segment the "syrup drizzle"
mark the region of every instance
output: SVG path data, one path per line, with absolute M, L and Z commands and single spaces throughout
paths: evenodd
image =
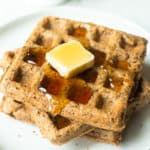
M 80 74 L 79 77 L 87 82 L 91 83 L 95 83 L 95 82 L 97 78 L 98 73 L 95 69 L 91 69 L 89 70 L 88 70 Z
M 51 71 L 49 67 L 51 66 L 48 66 L 45 71 L 46 72 L 44 78 L 43 76 L 43 80 L 41 81 L 39 89 L 43 89 L 41 88 L 45 89 L 46 93 L 48 93 L 54 95 L 59 95 L 63 89 L 63 88 L 65 85 L 66 79 L 62 78 L 56 71 L 52 70 Z
M 129 63 L 128 62 L 123 60 L 121 61 L 116 60 L 116 62 L 115 60 L 112 64 L 111 63 L 112 67 L 124 70 L 128 70 L 129 68 Z
M 79 27 L 79 28 L 72 29 L 70 33 L 68 34 L 74 36 L 76 38 L 78 39 L 76 40 L 79 40 L 85 48 L 89 48 L 89 41 L 86 37 L 87 31 L 87 29 L 83 27 Z
M 92 95 L 92 93 L 91 89 L 87 86 L 82 86 L 77 84 L 73 84 L 75 85 L 71 85 L 73 86 L 69 89 L 68 94 L 68 98 L 73 101 L 77 103 L 83 104 L 87 104 L 89 100 Z
M 86 28 L 82 27 L 78 27 L 80 28 L 73 29 L 72 33 L 70 34 L 76 37 L 85 37 L 87 32 Z
M 104 87 L 112 89 L 118 92 L 119 91 L 120 91 L 124 82 L 124 79 L 119 77 L 113 77 L 109 76 L 106 80 L 104 86 Z
M 35 49 L 31 49 L 26 55 L 23 60 L 28 63 L 31 64 L 39 66 L 42 66 L 45 61 L 45 56 L 46 52 L 50 49 L 41 48 L 37 49 L 39 48 L 33 48 Z
M 94 49 L 90 49 L 90 51 L 95 57 L 95 66 L 99 66 L 103 65 L 106 59 L 106 54 L 100 51 Z

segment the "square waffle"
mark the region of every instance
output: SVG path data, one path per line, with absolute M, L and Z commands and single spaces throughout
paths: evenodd
M 36 114 L 38 110 L 34 107 L 28 104 L 26 105 L 20 102 L 8 97 L 3 97 L 3 100 L 1 104 L 1 111 L 14 117 L 17 119 L 22 120 L 27 122 L 31 122 L 37 125 L 41 130 L 42 134 L 54 143 L 59 144 L 61 144 L 69 140 L 74 137 L 83 135 L 84 132 L 85 134 L 85 130 L 81 130 L 80 125 L 76 123 L 73 123 L 77 126 L 78 126 L 77 130 L 72 130 L 72 126 L 68 124 L 66 124 L 66 122 L 69 123 L 69 120 L 67 121 L 61 119 L 61 116 L 57 117 L 58 118 L 56 119 L 61 121 L 57 121 L 51 120 L 50 116 L 46 113 L 42 112 L 44 113 L 39 112 L 44 115 L 43 116 L 39 115 Z M 139 86 L 135 92 L 133 96 L 128 102 L 129 103 L 128 108 L 127 117 L 125 118 L 129 118 L 132 113 L 138 111 L 148 103 L 149 103 L 150 99 L 148 99 L 150 90 L 150 86 L 148 82 L 146 81 L 142 81 L 141 79 Z M 119 144 L 122 138 L 121 133 L 122 132 L 115 132 L 98 128 L 96 128 L 90 127 L 92 128 L 88 128 L 88 132 L 86 135 L 91 138 L 97 141 L 101 141 L 109 143 L 118 144 Z M 3 69 L 4 70 L 11 64 L 15 57 L 15 53 L 18 53 L 16 52 L 7 52 L 4 54 L 4 58 L 0 60 L 0 65 Z M 60 128 L 60 123 L 62 127 L 62 121 L 65 121 L 65 126 L 66 125 L 70 126 L 68 127 L 71 127 L 67 129 L 67 131 L 71 130 L 72 135 L 72 136 L 65 135 L 69 133 L 63 132 L 63 134 L 60 134 L 58 129 L 57 128 L 58 125 Z M 49 123 L 51 128 L 52 124 L 53 122 L 53 127 L 56 126 L 55 130 L 52 128 L 47 129 L 45 126 L 47 127 Z M 43 122 L 44 119 L 44 125 L 40 122 Z M 50 133 L 54 133 L 55 134 L 50 134 Z M 50 136 L 50 135 L 54 135 L 55 136 Z M 60 131 L 60 133 L 62 133 L 62 131 Z
M 80 123 L 75 123 L 75 121 L 72 121 L 66 118 L 59 115 L 58 115 L 55 117 L 50 114 L 43 111 L 38 110 L 37 108 L 30 105 L 31 104 L 26 104 L 26 105 L 18 101 L 11 98 L 9 98 L 3 97 L 3 101 L 1 103 L 1 109 L 3 112 L 8 114 L 16 118 L 17 119 L 22 120 L 28 122 L 34 123 L 40 130 L 43 136 L 50 140 L 53 143 L 59 145 L 63 144 L 68 141 L 74 138 L 85 134 L 93 129 L 89 126 L 87 125 L 83 125 Z
M 150 93 L 149 95 L 150 87 L 150 83 L 144 80 L 142 82 L 141 80 L 140 86 L 138 88 L 134 97 L 128 101 L 129 105 L 128 106 L 127 115 L 126 117 L 127 121 L 129 120 L 131 115 L 138 111 L 139 111 L 145 106 L 150 103 Z M 91 138 L 99 142 L 103 142 L 119 144 L 122 139 L 122 133 L 120 132 L 115 132 L 102 129 L 96 128 L 92 131 L 91 131 L 88 133 L 86 135 Z
M 119 31 L 96 25 L 90 23 L 86 23 L 52 17 L 46 17 L 41 20 L 25 44 L 26 46 L 20 50 L 12 65 L 7 69 L 1 80 L 1 91 L 7 95 L 23 102 L 29 103 L 43 111 L 49 112 L 54 115 L 60 115 L 70 119 L 80 120 L 82 123 L 91 125 L 95 127 L 116 131 L 122 131 L 125 127 L 125 119 L 129 97 L 134 90 L 135 84 L 139 80 L 146 48 L 146 39 Z M 45 60 L 45 53 L 54 47 L 62 43 L 69 41 L 73 39 L 78 40 L 91 52 L 95 55 L 95 63 L 94 67 L 75 77 L 67 80 L 59 76 L 59 75 Z M 32 45 L 32 47 L 27 47 Z M 40 46 L 42 47 L 35 47 Z
M 45 112 L 42 112 L 38 110 L 34 107 L 29 104 L 24 104 L 19 101 L 13 99 L 8 97 L 3 97 L 3 99 L 0 106 L 1 111 L 17 119 L 28 122 L 33 123 L 38 127 L 40 128 L 40 130 L 44 137 L 48 138 L 51 141 L 57 144 L 61 144 L 71 139 L 68 138 L 76 137 L 76 135 L 80 135 L 83 131 L 80 125 L 79 129 L 73 128 L 73 125 L 69 124 L 69 120 L 65 120 L 60 116 L 53 120 L 53 124 L 52 126 L 51 119 L 51 118 L 49 114 Z M 148 99 L 149 94 L 150 90 L 150 84 L 146 81 L 141 81 L 140 86 L 133 99 L 129 104 L 127 115 L 127 119 L 134 112 L 138 111 L 148 103 L 149 103 L 150 99 Z M 102 129 L 98 128 L 90 128 L 93 130 L 86 134 L 88 138 L 89 137 L 99 142 L 103 141 L 108 143 L 119 144 L 122 138 L 121 133 L 122 132 L 116 132 Z M 65 124 L 65 128 L 63 128 L 59 131 L 55 129 L 57 128 L 64 127 Z M 76 123 L 72 123 L 75 125 L 80 124 Z

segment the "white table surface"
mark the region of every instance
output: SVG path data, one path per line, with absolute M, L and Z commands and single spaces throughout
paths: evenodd
M 142 26 L 146 30 L 150 32 L 150 20 L 149 22 L 150 14 L 150 0 L 69 0 L 71 1 L 65 0 L 67 1 L 59 5 L 73 6 L 78 7 L 85 7 L 97 9 L 101 11 L 109 12 L 115 14 L 128 18 L 128 19 L 133 21 Z M 25 12 L 28 12 L 36 9 L 45 8 L 49 8 L 54 6 L 55 5 L 51 3 L 56 3 L 57 0 L 0 0 L 0 25 L 1 25 L 6 22 L 13 18 L 15 18 Z

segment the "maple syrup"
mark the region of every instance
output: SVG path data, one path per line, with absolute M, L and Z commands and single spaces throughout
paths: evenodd
M 99 66 L 103 65 L 106 59 L 106 54 L 97 50 L 91 49 L 90 48 L 90 52 L 95 56 L 95 66 Z
M 88 70 L 79 75 L 79 77 L 87 82 L 92 83 L 94 83 L 96 81 L 98 73 L 95 69 L 92 69 Z
M 89 46 L 89 41 L 86 37 L 87 31 L 87 29 L 83 27 L 77 27 L 79 28 L 72 29 L 69 34 L 70 35 L 71 35 L 77 38 L 78 41 L 81 42 L 82 45 L 86 48 L 90 47 Z
M 109 76 L 106 80 L 104 86 L 104 87 L 112 89 L 116 91 L 120 91 L 124 81 L 124 79 L 119 77 L 113 77 Z
M 69 101 L 66 97 L 65 99 L 65 90 L 66 90 L 65 88 L 67 84 L 66 85 L 67 81 L 67 80 L 61 77 L 56 71 L 51 68 L 49 67 L 51 66 L 47 66 L 45 72 L 45 74 L 41 82 L 40 81 L 39 90 L 44 93 L 47 98 L 50 96 L 51 102 L 52 102 L 52 106 L 50 106 L 50 110 L 53 115 L 57 115 L 60 114 L 61 110 L 69 103 Z M 53 106 L 53 102 L 55 103 Z
M 44 89 L 44 93 L 52 94 L 53 95 L 58 96 L 62 96 L 62 100 L 63 102 L 63 100 L 65 96 L 65 92 L 64 90 L 65 88 L 72 79 L 66 79 L 60 76 L 56 71 L 52 70 L 47 70 L 43 79 L 40 84 L 39 89 L 39 90 Z M 68 92 L 68 96 L 67 98 L 76 102 L 76 103 L 87 104 L 92 94 L 92 93 L 91 89 L 87 86 L 78 82 L 77 83 L 72 85 Z M 66 104 L 66 103 L 61 102 L 61 99 L 60 102 L 60 108 L 62 108 L 61 104 L 67 105 Z M 59 110 L 59 106 L 57 106 L 56 109 Z M 92 78 L 89 80 L 93 80 Z
M 59 95 L 61 92 L 65 84 L 65 79 L 60 76 L 56 71 L 50 70 L 49 71 L 47 70 L 43 79 L 40 84 L 39 90 L 40 88 L 45 89 L 45 92 L 53 95 Z
M 87 32 L 86 28 L 82 27 L 78 27 L 78 28 L 72 30 L 71 35 L 72 35 L 76 37 L 85 37 Z
M 73 86 L 69 89 L 68 94 L 68 98 L 73 101 L 77 103 L 83 104 L 87 104 L 89 100 L 92 95 L 92 91 L 91 90 L 88 86 L 84 86 L 76 84 L 72 85 Z
M 129 63 L 128 62 L 123 60 L 121 61 L 116 60 L 116 62 L 115 60 L 112 64 L 111 63 L 112 67 L 124 70 L 128 70 L 129 68 Z
M 39 90 L 45 94 L 49 94 L 56 97 L 56 99 L 54 100 L 58 101 L 54 107 L 55 107 L 53 111 L 55 114 L 59 114 L 69 101 L 69 99 L 74 101 L 74 102 L 83 104 L 87 104 L 92 94 L 91 89 L 87 86 L 83 86 L 80 84 L 76 84 L 71 87 L 68 92 L 68 94 L 66 97 L 66 88 L 69 84 L 67 83 L 71 82 L 72 79 L 66 79 L 60 76 L 57 71 L 53 69 L 48 65 L 46 69 L 45 70 L 45 74 L 43 77 L 42 81 L 41 81 L 39 86 Z M 50 49 L 41 47 L 39 48 L 31 48 L 24 58 L 24 61 L 31 64 L 39 66 L 42 66 L 45 61 L 45 55 L 48 50 Z M 93 72 L 88 74 L 88 78 L 85 79 L 90 82 L 94 82 L 96 79 L 97 73 L 95 72 Z M 55 122 L 57 122 L 56 119 Z M 62 119 L 57 119 L 60 120 Z M 60 128 L 62 127 L 57 127 Z M 84 82 L 83 80 L 82 82 Z M 58 97 L 58 100 L 57 99 Z
M 88 49 L 89 47 L 89 40 L 87 38 L 83 37 L 79 37 L 77 38 L 80 43 L 86 48 Z
M 48 76 L 45 76 L 41 83 L 40 87 L 41 87 L 47 90 L 45 91 L 50 94 L 57 95 L 58 95 L 61 90 L 62 86 L 63 86 L 60 80 L 47 77 Z
M 57 101 L 53 107 L 52 108 L 51 113 L 55 115 L 58 115 L 61 111 L 69 102 L 71 100 L 77 103 L 86 104 L 87 104 L 92 94 L 92 93 L 91 89 L 87 86 L 86 87 L 83 80 L 77 80 L 76 84 L 72 84 L 74 85 L 68 90 L 68 84 L 73 82 L 71 81 L 75 79 L 66 79 L 60 76 L 56 71 L 51 68 L 48 68 L 51 66 L 47 66 L 46 71 L 45 69 L 45 74 L 42 81 L 41 82 L 39 86 L 39 90 L 44 93 L 47 94 L 53 95 L 53 100 Z M 66 94 L 67 92 L 67 96 Z
M 50 49 L 42 48 L 37 49 L 39 48 L 34 48 L 32 49 L 28 52 L 27 53 L 25 57 L 24 56 L 24 61 L 30 64 L 37 65 L 38 66 L 42 66 L 45 61 L 45 56 L 46 52 Z

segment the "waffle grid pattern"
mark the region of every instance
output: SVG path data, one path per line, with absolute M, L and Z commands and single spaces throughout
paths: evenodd
M 24 102 L 30 103 L 41 110 L 52 113 L 54 115 L 61 113 L 61 115 L 70 119 L 74 119 L 75 118 L 86 124 L 93 125 L 91 126 L 117 131 L 121 131 L 125 126 L 125 121 L 128 99 L 133 86 L 134 86 L 134 79 L 137 78 L 136 74 L 140 73 L 142 68 L 143 58 L 145 54 L 146 45 L 146 41 L 142 38 L 124 33 L 125 32 L 118 31 L 88 23 L 84 23 L 52 17 L 46 17 L 39 23 L 27 41 L 24 48 L 19 51 L 19 53 L 11 67 L 8 68 L 2 81 L 1 88 L 3 92 L 18 99 Z M 30 51 L 40 51 L 44 48 L 38 46 L 44 46 L 47 51 L 61 43 L 70 41 L 71 40 L 78 40 L 89 50 L 94 54 L 96 59 L 94 68 L 97 72 L 97 76 L 94 83 L 93 82 L 89 82 L 80 77 L 76 77 L 66 81 L 64 80 L 69 86 L 63 87 L 60 95 L 54 94 L 51 97 L 43 92 L 39 91 L 39 87 L 49 67 L 50 75 L 57 74 L 45 61 L 40 67 L 36 65 L 24 61 Z M 68 100 L 67 93 L 71 87 L 75 85 L 75 84 L 90 88 L 92 93 L 87 105 L 76 103 L 71 100 Z M 105 56 L 105 60 L 101 61 L 101 56 Z M 119 81 L 119 85 L 115 85 L 115 80 Z M 30 45 L 34 48 L 29 48 Z

